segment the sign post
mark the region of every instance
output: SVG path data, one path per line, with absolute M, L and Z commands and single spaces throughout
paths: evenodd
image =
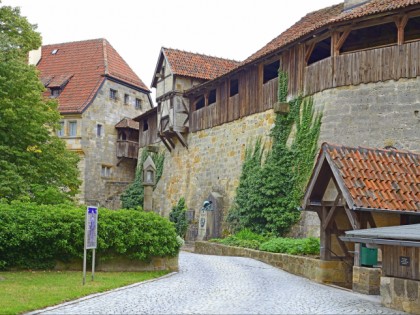
M 87 249 L 92 249 L 92 281 L 94 280 L 95 260 L 95 252 L 97 245 L 97 233 L 98 211 L 97 207 L 88 206 L 85 217 L 85 230 L 84 247 L 83 270 L 83 286 L 86 281 L 86 263 Z

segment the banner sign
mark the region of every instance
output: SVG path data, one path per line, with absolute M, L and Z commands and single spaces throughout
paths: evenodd
M 98 212 L 98 208 L 96 207 L 87 207 L 85 223 L 85 249 L 96 249 L 97 247 L 97 230 Z

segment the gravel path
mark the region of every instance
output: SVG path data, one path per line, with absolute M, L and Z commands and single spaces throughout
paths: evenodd
M 158 280 L 142 283 L 75 301 L 37 312 L 43 314 L 405 314 L 381 306 L 379 296 L 367 296 L 315 283 L 306 279 L 288 273 L 261 262 L 246 258 L 211 256 L 182 252 L 179 259 L 180 267 L 180 272 Z

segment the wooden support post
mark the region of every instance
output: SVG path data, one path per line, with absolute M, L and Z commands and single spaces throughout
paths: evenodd
M 377 227 L 372 214 L 371 212 L 367 212 L 366 214 L 368 223 L 369 223 L 370 227 L 371 228 L 375 228 Z
M 337 36 L 337 41 L 338 42 L 334 43 L 334 56 L 338 56 L 339 54 L 339 52 L 345 42 L 351 31 L 351 29 L 349 28 L 345 30 L 344 31 L 341 35 Z
M 351 225 L 353 230 L 360 229 L 360 222 L 358 218 L 356 213 L 348 208 L 346 204 L 344 207 L 344 208 Z
M 404 42 L 404 33 L 405 27 L 408 21 L 408 17 L 409 16 L 405 15 L 401 17 L 398 17 L 395 21 L 398 31 L 398 45 L 402 45 Z
M 341 236 L 340 231 L 337 226 L 336 222 L 333 222 L 332 225 L 333 225 L 332 228 L 334 234 L 336 235 L 337 241 L 346 258 L 351 258 L 350 252 L 349 251 L 345 242 L 340 239 L 339 236 Z
M 313 51 L 315 46 L 315 42 L 313 42 L 308 45 L 310 46 L 306 46 L 305 59 L 305 65 L 308 65 L 308 62 Z
M 321 260 L 330 260 L 331 258 L 331 251 L 330 253 L 331 247 L 331 236 L 330 229 L 326 228 L 327 229 L 321 228 L 320 235 L 321 248 L 320 249 L 320 256 Z M 327 216 L 327 209 L 324 205 L 324 207 L 322 207 L 322 216 L 321 225 L 323 225 Z
M 330 209 L 327 216 L 322 224 L 322 229 L 327 229 L 328 226 L 335 215 L 337 206 L 339 203 L 341 199 L 341 193 L 339 193 L 336 198 L 333 205 Z

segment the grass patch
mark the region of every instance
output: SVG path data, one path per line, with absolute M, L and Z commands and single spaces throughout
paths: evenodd
M 159 277 L 169 273 L 166 271 L 140 272 L 95 272 L 95 281 L 91 281 L 91 275 L 88 271 L 85 286 L 82 285 L 83 272 L 61 271 L 24 271 L 22 272 L 0 272 L 0 309 L 2 314 L 17 314 L 50 306 L 82 297 L 94 293 L 101 292 L 139 282 Z

